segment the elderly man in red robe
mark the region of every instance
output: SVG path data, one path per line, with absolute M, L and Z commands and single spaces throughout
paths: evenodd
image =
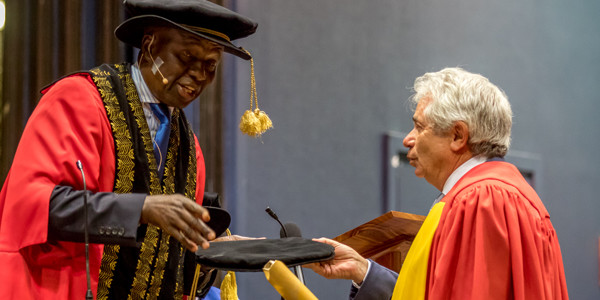
M 428 73 L 416 79 L 414 87 L 416 93 L 412 98 L 416 106 L 413 118 L 414 127 L 402 142 L 409 150 L 407 156 L 418 177 L 422 177 L 442 192 L 432 207 L 410 249 L 399 274 L 361 256 L 349 247 L 326 238 L 316 239 L 335 246 L 335 258 L 329 261 L 307 265 L 326 278 L 352 279 L 350 299 L 461 299 L 568 299 L 562 258 L 557 236 L 547 211 L 537 194 L 515 167 L 502 159 L 509 149 L 512 118 L 510 105 L 504 93 L 484 77 L 458 68 L 448 68 L 434 73 Z
M 199 96 L 213 80 L 224 51 L 246 59 L 251 58 L 247 52 L 230 42 L 254 33 L 258 25 L 247 18 L 209 1 L 171 0 L 126 0 L 125 4 L 131 17 L 120 25 L 114 33 L 120 40 L 140 49 L 136 64 L 103 65 L 89 71 L 71 75 L 59 80 L 44 90 L 44 94 L 29 120 L 14 158 L 13 164 L 0 195 L 0 299 L 83 299 L 89 284 L 96 299 L 180 299 L 191 290 L 196 266 L 193 252 L 200 246 L 206 249 L 209 240 L 215 239 L 217 230 L 207 224 L 218 217 L 203 207 L 205 172 L 202 152 L 182 110 Z M 85 229 L 85 210 L 88 216 L 90 281 L 86 280 Z M 199 290 L 207 291 L 214 273 L 206 272 L 200 281 Z M 79 160 L 85 171 L 85 184 L 77 164 Z

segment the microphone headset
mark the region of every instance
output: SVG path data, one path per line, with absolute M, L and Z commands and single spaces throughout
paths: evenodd
M 148 46 L 148 53 L 153 64 L 153 68 L 152 69 L 155 75 L 157 70 L 158 72 L 162 78 L 162 83 L 166 86 L 169 82 L 167 78 L 163 75 L 159 68 L 162 63 L 163 63 L 162 58 L 161 60 L 159 56 L 157 59 L 160 60 L 159 64 L 156 63 L 151 53 L 151 49 L 150 48 L 154 40 L 155 35 L 152 35 L 152 38 Z

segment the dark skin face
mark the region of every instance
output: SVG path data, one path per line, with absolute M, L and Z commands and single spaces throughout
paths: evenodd
M 215 78 L 217 67 L 222 57 L 223 47 L 217 44 L 180 29 L 163 27 L 151 30 L 143 37 L 139 65 L 144 80 L 155 97 L 161 102 L 173 107 L 184 108 L 199 96 L 202 92 Z M 158 69 L 168 81 L 165 85 L 163 78 L 159 72 L 152 73 L 153 62 L 151 58 L 158 63 L 159 56 L 164 62 Z
M 179 29 L 163 27 L 150 29 L 142 40 L 139 62 L 140 70 L 145 82 L 154 96 L 161 102 L 173 107 L 184 108 L 197 98 L 201 93 L 214 79 L 217 67 L 223 52 L 223 47 L 219 45 Z M 139 223 L 147 223 L 156 225 L 175 238 L 190 251 L 196 251 L 199 247 L 209 248 L 209 240 L 215 239 L 215 234 L 206 224 L 210 219 L 208 211 L 193 201 L 179 194 L 172 195 L 150 195 L 145 198 Z M 160 65 L 156 73 L 152 73 L 153 61 Z M 163 76 L 169 81 L 165 84 L 163 80 Z M 160 64 L 159 56 L 164 63 Z

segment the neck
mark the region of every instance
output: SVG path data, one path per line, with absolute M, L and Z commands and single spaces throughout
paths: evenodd
M 455 171 L 462 165 L 474 156 L 469 150 L 459 155 L 454 156 L 448 163 L 449 167 L 445 169 L 439 178 L 436 182 L 431 184 L 435 186 L 438 190 L 443 191 L 444 186 L 446 182 L 451 175 Z

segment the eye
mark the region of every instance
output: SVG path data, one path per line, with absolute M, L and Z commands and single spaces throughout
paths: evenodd
M 190 52 L 186 50 L 185 50 L 180 53 L 179 58 L 183 63 L 188 63 L 192 60 L 192 56 Z
M 414 127 L 418 132 L 421 132 L 423 130 L 423 126 L 421 124 L 417 123 L 416 124 L 415 122 Z
M 207 67 L 208 71 L 212 72 L 216 71 L 217 65 L 217 63 L 213 61 L 209 62 L 208 61 Z

